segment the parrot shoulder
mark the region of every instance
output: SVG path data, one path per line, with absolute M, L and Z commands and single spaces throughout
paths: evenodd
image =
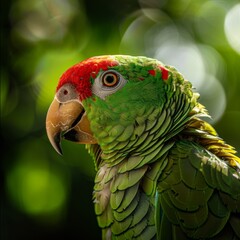
M 231 231 L 240 238 L 240 233 L 239 228 L 240 220 L 237 216 L 240 212 L 240 170 L 232 166 L 229 162 L 221 159 L 213 153 L 197 143 L 187 140 L 179 140 L 170 151 L 167 157 L 168 164 L 165 169 L 159 177 L 158 181 L 156 197 L 156 224 L 158 231 L 158 235 L 159 239 L 167 239 L 166 236 L 171 231 L 173 235 L 183 236 L 193 238 L 204 238 L 213 237 L 231 225 Z

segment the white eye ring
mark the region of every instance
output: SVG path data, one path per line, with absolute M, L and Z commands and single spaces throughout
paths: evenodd
M 73 100 L 78 100 L 79 96 L 75 88 L 71 83 L 66 83 L 68 84 L 64 84 L 57 92 L 55 96 L 56 96 L 57 101 L 62 103 L 67 102 Z
M 110 95 L 114 93 L 123 87 L 127 82 L 127 80 L 125 80 L 121 74 L 114 70 L 106 70 L 108 71 L 100 72 L 100 73 L 94 81 L 94 82 L 92 86 L 92 93 L 101 98 L 104 99 L 109 95 Z

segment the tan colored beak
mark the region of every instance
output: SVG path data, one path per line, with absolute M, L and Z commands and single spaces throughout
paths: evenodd
M 58 153 L 62 155 L 61 144 L 61 138 L 64 138 L 68 140 L 80 143 L 87 144 L 93 144 L 98 143 L 93 136 L 90 128 L 90 124 L 83 107 L 79 102 L 75 101 L 71 101 L 64 103 L 59 103 L 55 98 L 49 108 L 46 119 L 46 127 L 47 135 L 51 144 Z

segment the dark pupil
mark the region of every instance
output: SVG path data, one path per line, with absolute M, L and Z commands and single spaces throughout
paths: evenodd
M 114 77 L 111 75 L 110 75 L 106 77 L 106 82 L 110 84 L 114 82 Z

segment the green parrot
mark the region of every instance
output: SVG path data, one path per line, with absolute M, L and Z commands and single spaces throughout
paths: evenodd
M 60 143 L 62 139 L 84 144 L 94 160 L 96 173 L 93 195 L 95 212 L 99 226 L 102 230 L 102 239 L 161 239 L 165 240 L 182 239 L 240 239 L 240 158 L 235 155 L 236 151 L 222 140 L 211 125 L 201 118 L 209 116 L 204 106 L 198 102 L 199 94 L 192 90 L 192 84 L 183 77 L 175 68 L 165 65 L 157 60 L 140 56 L 114 55 L 106 55 L 87 59 L 69 68 L 61 77 L 57 86 L 55 97 L 48 111 L 46 119 L 46 129 L 48 137 L 52 145 L 58 153 L 62 154 Z

